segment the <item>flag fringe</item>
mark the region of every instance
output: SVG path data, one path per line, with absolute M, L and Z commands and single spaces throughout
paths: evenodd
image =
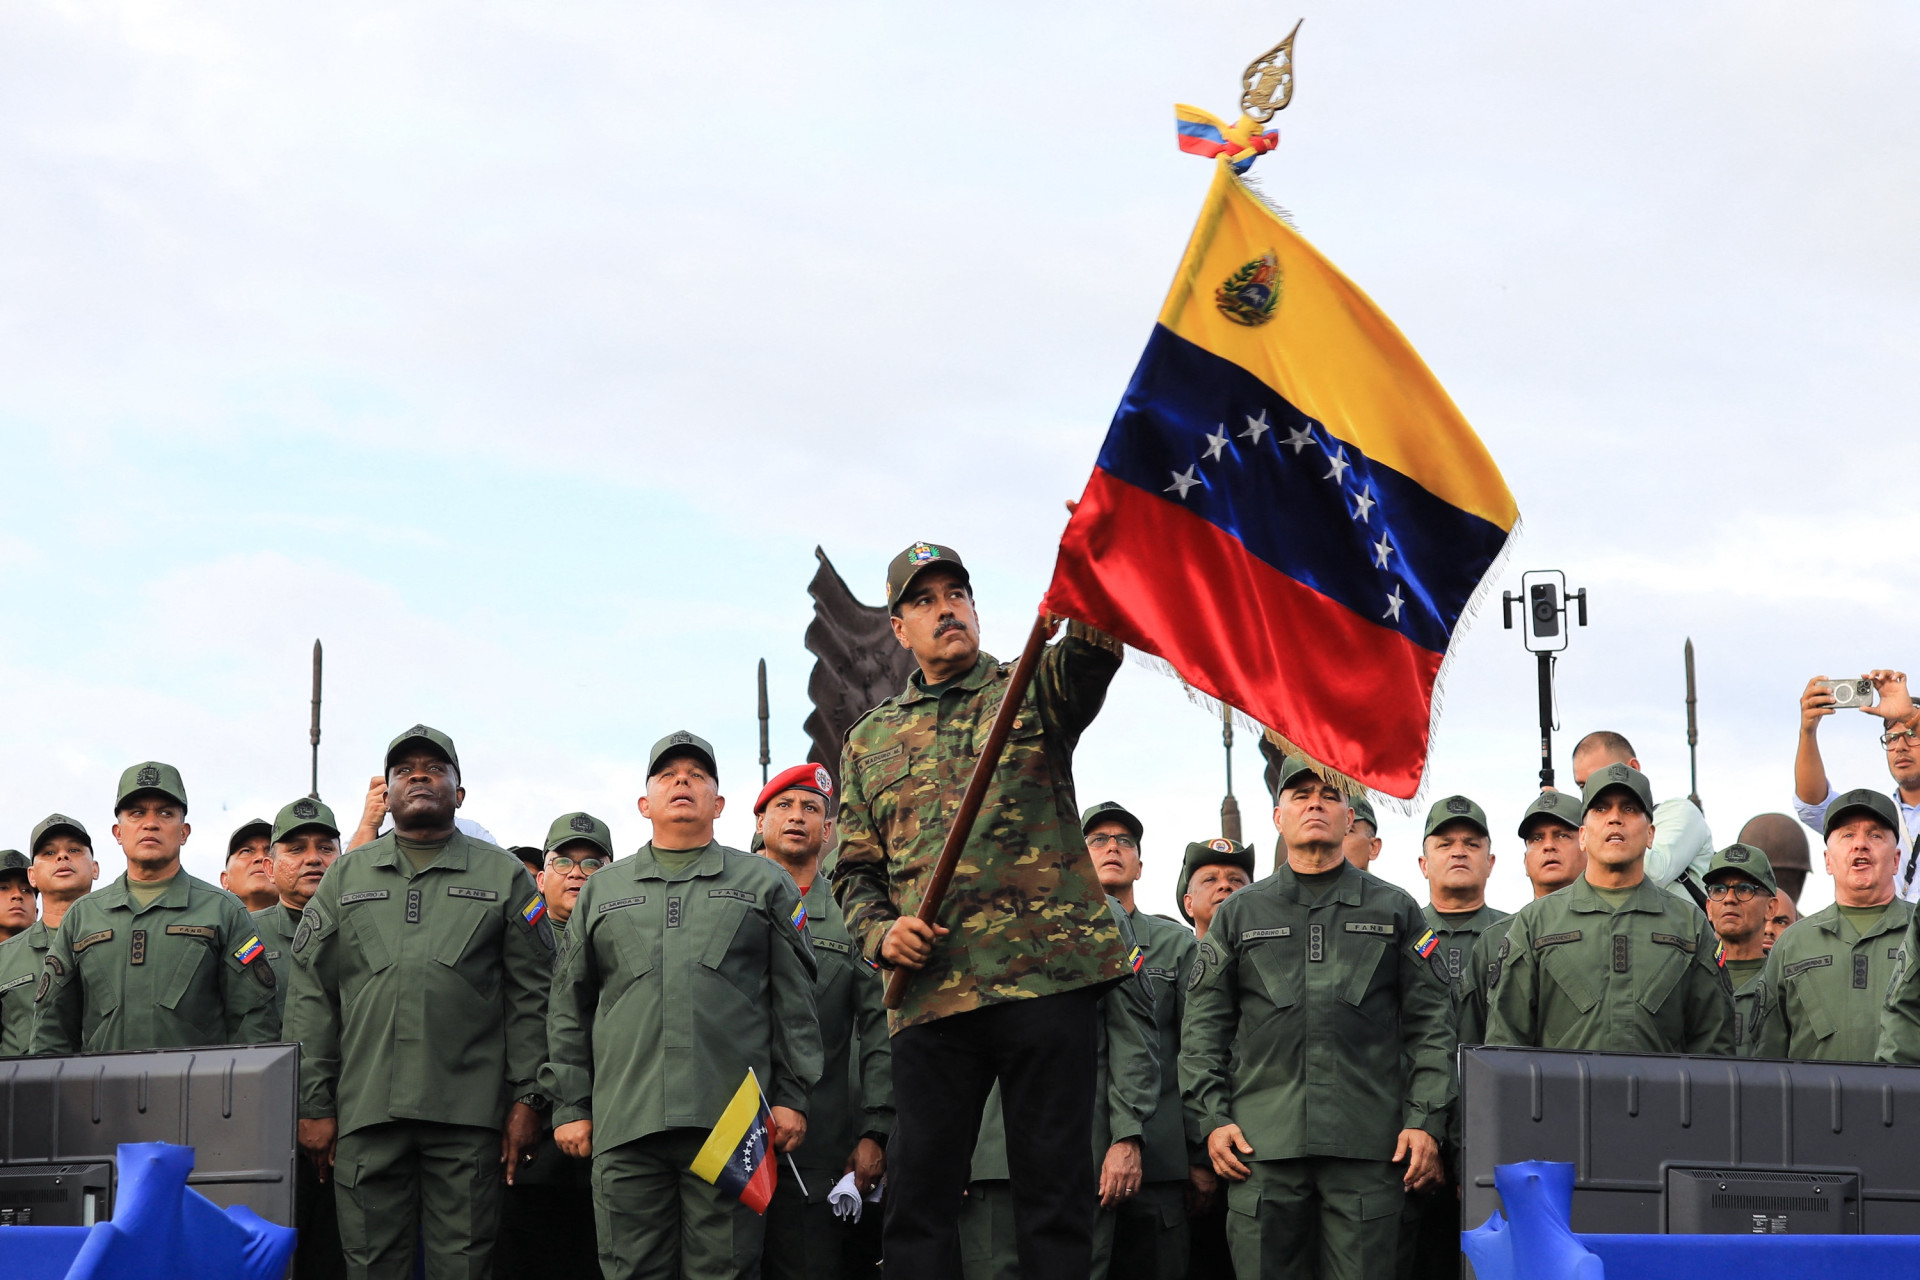
M 1236 179 L 1251 197 L 1268 212 L 1296 233 L 1300 230 L 1290 211 L 1281 205 L 1265 192 L 1263 184 L 1249 173 L 1235 175 Z

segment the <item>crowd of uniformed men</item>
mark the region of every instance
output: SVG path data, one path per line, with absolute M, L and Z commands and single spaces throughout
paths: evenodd
M 1718 851 L 1688 800 L 1657 802 L 1624 737 L 1593 732 L 1573 752 L 1576 794 L 1545 789 L 1506 836 L 1467 795 L 1432 805 L 1418 856 L 1428 903 L 1367 872 L 1382 847 L 1370 804 L 1302 760 L 1286 760 L 1276 781 L 1276 856 L 1262 878 L 1253 849 L 1220 837 L 1187 844 L 1176 874 L 1182 923 L 1136 909 L 1144 827 L 1120 802 L 1076 809 L 1070 760 L 1120 661 L 1119 645 L 1077 624 L 1045 649 L 947 902 L 931 923 L 913 914 L 1011 670 L 980 650 L 970 577 L 951 548 L 917 542 L 889 566 L 888 607 L 920 671 L 849 733 L 839 780 L 811 763 L 782 772 L 758 793 L 754 853 L 718 845 L 719 763 L 703 738 L 677 731 L 652 746 L 640 805 L 653 839 L 617 858 L 606 822 L 581 811 L 556 818 L 541 846 L 502 849 L 455 822 L 465 791 L 454 741 L 420 724 L 395 737 L 349 839 L 327 805 L 306 797 L 232 833 L 219 888 L 182 871 L 188 789 L 171 765 L 142 762 L 121 775 L 112 826 L 127 872 L 106 886 L 85 824 L 55 812 L 0 862 L 0 1055 L 295 1041 L 301 1045 L 297 1275 L 374 1277 L 453 1276 L 841 1277 L 874 1273 L 973 1280 L 1324 1275 L 1365 1280 L 1458 1274 L 1456 1046 L 1474 1044 L 1920 1062 L 1920 988 L 1913 923 L 1920 756 L 1904 675 L 1874 672 L 1895 791 L 1831 791 L 1815 736 L 1833 701 L 1817 680 L 1805 693 L 1795 803 L 1824 839 L 1835 904 L 1794 923 L 1808 844 L 1790 818 L 1764 814 Z M 688 1171 L 695 1154 L 749 1070 L 762 1087 L 779 1182 L 764 1219 Z M 1484 902 L 1497 842 L 1516 840 L 1535 899 L 1511 917 Z M 881 992 L 888 972 L 906 970 L 905 999 L 888 1015 Z

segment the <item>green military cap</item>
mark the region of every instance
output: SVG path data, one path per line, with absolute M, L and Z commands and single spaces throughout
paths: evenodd
M 59 813 L 52 813 L 33 828 L 30 840 L 30 850 L 37 853 L 42 842 L 50 836 L 66 832 L 73 834 L 83 841 L 91 851 L 92 847 L 91 836 L 78 820 Z
M 123 772 L 119 781 L 115 804 L 115 814 L 119 812 L 129 798 L 140 793 L 155 792 L 179 803 L 184 811 L 189 806 L 184 785 L 178 770 L 169 764 L 147 761 L 130 767 Z
M 1777 895 L 1779 891 L 1769 860 L 1764 851 L 1750 844 L 1736 843 L 1715 853 L 1704 878 L 1709 884 L 1720 871 L 1730 871 L 1745 875 L 1758 882 L 1771 895 Z
M 457 775 L 461 772 L 461 766 L 453 742 L 449 736 L 439 730 L 417 723 L 391 741 L 385 754 L 385 767 L 390 769 L 395 756 L 405 746 L 414 742 L 424 742 L 436 749 L 452 764 Z
M 1567 793 L 1554 790 L 1542 791 L 1525 810 L 1519 824 L 1517 834 L 1524 840 L 1536 819 L 1544 817 L 1558 821 L 1577 829 L 1583 824 L 1584 810 L 1580 800 Z
M 919 573 L 936 566 L 944 566 L 955 571 L 970 590 L 970 576 L 957 553 L 948 547 L 922 541 L 913 544 L 894 557 L 888 566 L 886 604 L 890 614 Z
M 31 858 L 15 849 L 0 850 L 0 877 L 16 871 L 24 874 L 31 869 L 32 863 Z
M 235 829 L 230 836 L 227 846 L 226 854 L 230 859 L 242 843 L 256 836 L 262 836 L 272 840 L 274 825 L 263 818 L 256 818 L 245 822 Z
M 1183 917 L 1192 924 L 1192 917 L 1188 914 L 1184 905 L 1184 898 L 1193 875 L 1201 868 L 1211 865 L 1231 865 L 1240 867 L 1251 879 L 1254 875 L 1255 855 L 1252 849 L 1238 842 L 1222 837 L 1191 843 L 1186 847 L 1176 893 L 1176 902 Z
M 1368 797 L 1363 794 L 1356 794 L 1349 797 L 1353 820 L 1367 822 L 1377 834 L 1380 827 Z
M 280 809 L 271 827 L 270 839 L 277 843 L 302 830 L 317 827 L 336 837 L 341 834 L 333 811 L 324 803 L 309 797 L 301 797 Z
M 1085 810 L 1081 819 L 1083 834 L 1089 831 L 1098 821 L 1107 820 L 1117 821 L 1128 827 L 1137 842 L 1143 835 L 1143 824 L 1135 815 L 1117 802 L 1108 801 L 1098 803 Z
M 572 812 L 555 819 L 548 829 L 543 851 L 549 853 L 570 842 L 584 840 L 596 846 L 610 861 L 613 856 L 611 833 L 607 824 L 584 812 Z
M 1586 781 L 1583 794 L 1582 813 L 1591 808 L 1601 793 L 1612 788 L 1625 787 L 1638 799 L 1650 817 L 1654 810 L 1650 786 L 1645 776 L 1639 771 L 1623 763 L 1615 763 L 1594 771 Z
M 544 850 L 534 846 L 512 846 L 507 850 L 519 860 L 537 877 L 544 871 Z
M 1432 835 L 1441 827 L 1456 821 L 1465 821 L 1477 827 L 1484 836 L 1490 833 L 1485 813 L 1477 803 L 1462 795 L 1453 795 L 1435 802 L 1429 809 L 1423 832 L 1423 838 Z
M 1823 837 L 1830 835 L 1846 814 L 1868 811 L 1895 832 L 1899 831 L 1899 817 L 1888 794 L 1868 789 L 1854 789 L 1834 798 L 1827 809 L 1823 826 Z
M 1325 782 L 1325 777 L 1316 766 L 1304 758 L 1295 756 L 1283 757 L 1275 789 L 1275 795 L 1284 793 L 1300 776 L 1310 774 L 1318 781 Z
M 717 759 L 711 744 L 704 739 L 687 731 L 681 730 L 667 735 L 656 742 L 650 750 L 647 774 L 648 779 L 654 776 L 667 759 L 680 755 L 691 755 L 703 760 L 717 783 Z

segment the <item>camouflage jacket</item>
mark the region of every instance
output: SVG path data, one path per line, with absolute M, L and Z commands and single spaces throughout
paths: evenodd
M 936 921 L 950 930 L 925 967 L 911 975 L 892 1030 L 1005 1001 L 1038 997 L 1123 978 L 1131 972 L 1128 950 L 1111 918 L 1078 824 L 1070 758 L 1080 735 L 1097 713 L 1121 660 L 1117 643 L 1075 623 L 1062 641 L 1046 647 Z M 866 714 L 848 733 L 841 764 L 840 844 L 833 891 L 863 956 L 878 961 L 880 944 L 895 917 L 917 912 L 946 834 L 1013 671 L 982 651 L 973 669 L 932 696 L 915 673 L 906 689 Z

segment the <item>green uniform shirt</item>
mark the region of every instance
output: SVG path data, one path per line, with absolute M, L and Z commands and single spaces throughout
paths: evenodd
M 1005 1001 L 1038 997 L 1118 979 L 1129 973 L 1128 955 L 1110 916 L 1078 822 L 1071 767 L 1076 742 L 1099 710 L 1122 656 L 1104 635 L 1072 623 L 1065 639 L 1045 649 L 936 922 L 949 929 L 925 967 L 910 974 L 893 1029 Z M 835 894 L 863 955 L 873 960 L 894 918 L 917 912 L 948 828 L 1006 691 L 1012 670 L 982 651 L 972 671 L 930 694 L 915 674 L 907 689 L 870 711 L 850 729 L 841 758 L 840 854 L 834 870 Z
M 1143 1137 L 1144 1124 L 1159 1100 L 1161 1068 L 1152 981 L 1144 976 L 1144 971 L 1134 979 L 1110 987 L 1100 999 L 1101 1033 L 1096 1047 L 1092 1147 L 1096 1174 L 1114 1142 Z M 970 1175 L 972 1181 L 1010 1180 L 1002 1093 L 996 1081 L 985 1104 Z M 1129 918 L 1116 900 L 1108 899 L 1110 912 L 1130 950 L 1137 944 Z
M 1863 936 L 1834 904 L 1795 923 L 1777 939 L 1765 966 L 1752 1057 L 1832 1061 L 1872 1061 L 1879 1041 L 1881 1012 L 1903 955 L 1902 945 L 1913 913 L 1913 905 L 1896 898 Z
M 752 1068 L 770 1104 L 806 1112 L 809 1093 L 822 1074 L 823 1054 L 813 989 L 818 969 L 797 886 L 775 862 L 713 843 L 676 872 L 663 869 L 650 844 L 594 874 L 580 892 L 552 989 L 548 1018 L 548 1058 L 542 1086 L 555 1099 L 554 1126 L 591 1118 L 597 1153 L 670 1128 L 711 1128 Z
M 1513 915 L 1505 915 L 1484 928 L 1474 943 L 1470 961 L 1474 988 L 1473 1003 L 1479 1014 L 1478 1042 L 1484 1043 L 1492 995 L 1501 967 L 1502 946 L 1512 926 Z M 1463 1034 L 1461 1043 L 1470 1043 Z
M 43 920 L 37 918 L 29 927 L 0 944 L 0 1057 L 26 1055 L 30 1048 L 34 1011 L 35 983 L 42 970 L 51 935 Z
M 545 1051 L 544 1007 L 554 948 L 542 898 L 525 866 L 499 848 L 457 832 L 423 867 L 416 869 L 390 833 L 342 855 L 330 866 L 307 906 L 291 946 L 293 964 L 281 1036 L 302 1044 L 300 1117 L 337 1118 L 340 1134 L 400 1119 L 499 1128 L 512 1099 L 532 1091 Z
M 266 950 L 263 959 L 269 963 L 276 978 L 274 1013 L 274 1035 L 278 1035 L 284 1016 L 284 1008 L 291 977 L 292 961 L 292 944 L 303 914 L 286 906 L 283 902 L 278 902 L 250 914 Z
M 1442 961 L 1448 974 L 1454 1003 L 1457 1044 L 1478 1044 L 1483 1042 L 1486 1020 L 1485 992 L 1474 959 L 1478 942 L 1487 930 L 1509 918 L 1508 914 L 1486 906 L 1467 913 L 1442 913 L 1430 903 L 1421 909 L 1427 927 L 1433 930 L 1440 943 L 1434 954 Z
M 1143 1183 L 1185 1181 L 1191 1164 L 1205 1164 L 1204 1138 L 1188 1128 L 1181 1096 L 1178 1067 L 1186 997 L 1185 978 L 1191 970 L 1199 946 L 1193 933 L 1184 926 L 1138 910 L 1128 915 L 1138 943 L 1144 949 L 1144 965 L 1141 971 L 1151 992 L 1158 1050 L 1160 1091 L 1152 1111 L 1143 1124 Z
M 826 879 L 817 875 L 805 894 L 807 926 L 817 966 L 813 998 L 819 1021 L 824 1069 L 807 1102 L 807 1137 L 793 1157 L 802 1169 L 830 1174 L 830 1178 L 805 1180 L 812 1201 L 823 1201 L 860 1138 L 867 1133 L 891 1135 L 894 1116 L 891 1079 L 891 1053 L 884 1004 L 884 980 L 856 951 Z
M 1486 1043 L 1618 1052 L 1734 1054 L 1731 988 L 1718 962 L 1719 942 L 1701 910 L 1643 878 L 1615 908 L 1584 877 L 1526 905 L 1515 915 L 1504 939 L 1488 1017 Z
M 1389 1161 L 1401 1129 L 1419 1128 L 1443 1141 L 1453 1090 L 1451 1060 L 1454 1032 L 1445 964 L 1415 950 L 1428 931 L 1417 903 L 1406 892 L 1348 864 L 1318 902 L 1284 862 L 1274 874 L 1232 895 L 1218 909 L 1189 975 L 1180 1064 L 1182 1091 L 1201 1135 L 1237 1123 L 1260 1161 L 1322 1156 Z
M 147 906 L 141 908 L 129 892 L 126 875 L 74 902 L 51 939 L 36 993 L 32 1053 L 50 1054 L 261 1043 L 274 1036 L 274 977 L 245 908 L 236 897 L 181 870 Z
M 1766 990 L 1764 975 L 1764 961 L 1743 980 L 1735 970 L 1735 962 L 1727 961 L 1729 984 L 1738 983 L 1733 990 L 1734 1022 L 1734 1036 L 1736 1051 L 1739 1056 L 1753 1056 L 1758 1029 L 1757 1019 L 1761 994 Z

